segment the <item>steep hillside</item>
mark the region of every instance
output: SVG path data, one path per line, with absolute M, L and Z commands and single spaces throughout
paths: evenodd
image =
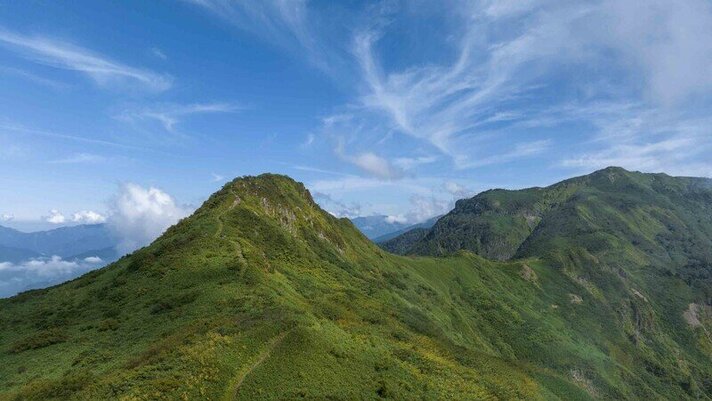
M 337 219 L 322 211 L 302 185 L 280 175 L 237 178 L 211 197 L 193 215 L 174 226 L 152 244 L 100 270 L 52 288 L 27 292 L 0 302 L 0 400 L 173 400 L 177 399 L 252 400 L 330 399 L 471 400 L 712 399 L 712 378 L 709 298 L 704 298 L 707 266 L 687 264 L 687 276 L 652 266 L 634 274 L 596 260 L 594 253 L 536 233 L 538 225 L 518 247 L 527 258 L 505 262 L 490 261 L 467 251 L 444 257 L 404 257 L 388 254 L 369 241 L 346 219 Z M 641 242 L 641 247 L 613 252 L 637 263 L 658 251 Z M 684 235 L 670 237 L 665 249 L 703 246 Z M 698 235 L 705 234 L 702 216 Z
M 430 230 L 427 228 L 417 227 L 406 231 L 392 238 L 377 243 L 381 248 L 389 252 L 402 255 L 408 254 L 411 250 L 414 244 L 419 242 L 429 234 Z

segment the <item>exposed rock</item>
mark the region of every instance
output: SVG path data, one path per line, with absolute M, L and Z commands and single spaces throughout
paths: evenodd
M 687 310 L 683 312 L 683 316 L 686 321 L 690 326 L 694 327 L 698 327 L 702 326 L 702 322 L 700 321 L 700 317 L 699 315 L 702 309 L 701 305 L 694 303 L 690 303 Z
M 523 264 L 521 269 L 520 272 L 520 276 L 525 280 L 531 282 L 536 282 L 537 280 L 537 275 L 535 271 L 529 266 L 527 264 Z
M 592 381 L 588 378 L 585 375 L 581 370 L 577 369 L 571 369 L 570 373 L 573 380 L 576 384 L 587 392 L 595 398 L 598 398 L 598 392 Z
M 648 302 L 648 299 L 642 294 L 637 290 L 636 289 L 632 289 L 631 292 L 636 296 L 640 298 L 646 302 Z

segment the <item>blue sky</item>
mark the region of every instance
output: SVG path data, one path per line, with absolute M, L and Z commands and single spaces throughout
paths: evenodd
M 187 213 L 232 177 L 265 172 L 285 173 L 305 183 L 329 212 L 344 216 L 386 214 L 399 221 L 415 222 L 448 210 L 454 200 L 491 187 L 515 188 L 548 184 L 610 165 L 677 175 L 712 176 L 712 6 L 707 0 L 671 1 L 382 1 L 378 2 L 193 0 L 104 2 L 0 1 L 0 212 L 1 224 L 27 229 L 104 220 L 120 213 L 126 202 L 162 215 L 161 222 Z

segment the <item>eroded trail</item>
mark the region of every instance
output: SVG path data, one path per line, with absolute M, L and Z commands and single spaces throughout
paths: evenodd
M 216 215 L 217 228 L 215 233 L 212 235 L 216 239 L 220 239 L 225 240 L 231 244 L 235 248 L 235 252 L 240 259 L 244 260 L 244 256 L 242 253 L 242 249 L 239 243 L 235 239 L 228 238 L 223 235 L 224 227 L 223 217 L 230 211 L 234 209 L 240 202 L 240 199 L 238 195 L 231 191 L 235 198 L 233 202 L 228 209 Z
M 289 332 L 283 332 L 271 340 L 267 345 L 260 353 L 255 361 L 245 368 L 242 369 L 238 374 L 226 395 L 223 399 L 226 400 L 234 400 L 238 397 L 240 389 L 246 378 L 268 358 L 270 357 L 273 350 L 281 343 L 288 333 Z

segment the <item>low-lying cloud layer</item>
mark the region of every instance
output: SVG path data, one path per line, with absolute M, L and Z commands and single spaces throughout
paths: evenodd
M 98 212 L 86 210 L 78 211 L 69 216 L 67 216 L 57 209 L 51 209 L 47 216 L 43 216 L 43 220 L 49 223 L 54 224 L 76 223 L 79 224 L 98 224 L 106 222 L 106 217 Z
M 192 212 L 192 207 L 178 205 L 170 195 L 159 189 L 152 187 L 145 188 L 136 184 L 128 183 L 120 186 L 119 191 L 111 203 L 108 217 L 93 211 L 84 210 L 66 216 L 58 210 L 51 210 L 48 216 L 43 217 L 45 221 L 56 224 L 63 224 L 71 222 L 93 224 L 106 222 L 117 241 L 116 249 L 120 255 L 128 253 L 148 244 L 158 237 L 169 227 Z M 103 266 L 106 262 L 98 256 L 89 256 L 82 259 L 65 260 L 59 256 L 52 256 L 30 259 L 17 264 L 0 260 L 0 297 L 8 297 L 22 291 L 50 286 L 75 278 L 89 271 Z
M 58 256 L 31 259 L 21 263 L 0 262 L 0 297 L 8 297 L 26 290 L 40 288 L 66 281 L 102 266 L 104 262 L 101 258 L 94 256 L 79 260 L 65 260 Z

